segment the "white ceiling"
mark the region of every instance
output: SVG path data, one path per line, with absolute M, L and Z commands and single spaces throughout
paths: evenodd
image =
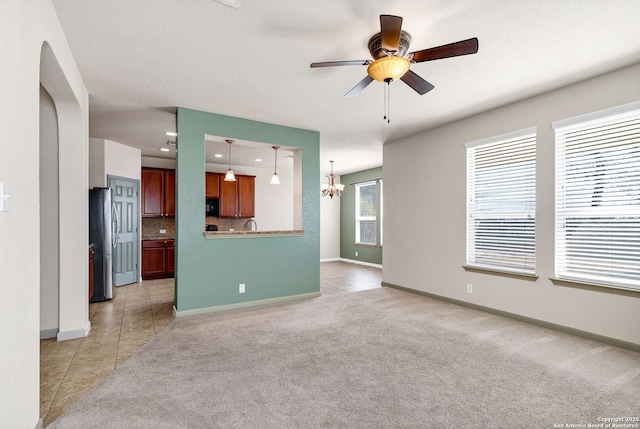
M 634 0 L 427 0 L 417 1 L 363 0 L 243 0 L 238 9 L 212 0 L 52 0 L 90 96 L 90 137 L 107 139 L 139 148 L 145 156 L 174 157 L 158 150 L 168 145 L 165 131 L 175 130 L 175 106 L 179 106 L 320 132 L 322 170 L 329 170 L 329 159 L 335 159 L 335 173 L 342 174 L 382 165 L 382 144 L 457 119 L 610 71 L 640 61 L 640 1 Z M 412 35 L 411 52 L 477 36 L 480 50 L 477 54 L 411 65 L 411 69 L 436 86 L 434 90 L 421 97 L 401 81 L 390 84 L 390 124 L 383 120 L 383 84 L 374 82 L 356 97 L 346 100 L 342 96 L 366 75 L 366 67 L 359 66 L 310 69 L 311 62 L 370 59 L 366 43 L 379 29 L 379 14 L 392 14 L 404 17 L 403 29 Z

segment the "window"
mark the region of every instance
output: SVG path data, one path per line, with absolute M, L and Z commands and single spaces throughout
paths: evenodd
M 356 235 L 355 240 L 357 244 L 377 245 L 377 198 L 376 181 L 369 182 L 359 183 L 355 185 L 356 193 Z
M 535 274 L 535 258 L 536 162 L 536 128 L 516 132 L 465 144 L 467 155 L 467 265 L 475 267 L 527 274 Z
M 555 226 L 556 236 L 555 247 L 556 259 L 555 274 L 557 278 L 607 285 L 627 287 L 640 290 L 640 102 L 627 106 L 577 118 L 555 122 L 553 126 L 556 136 L 556 215 Z

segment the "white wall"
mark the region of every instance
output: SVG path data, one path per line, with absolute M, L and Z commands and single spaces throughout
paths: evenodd
M 340 200 L 320 196 L 320 190 L 318 190 L 318 197 L 321 198 L 320 211 L 320 217 L 321 223 L 320 230 L 321 234 L 320 241 L 320 257 L 321 261 L 340 259 Z M 321 179 L 321 184 L 327 181 L 324 175 Z M 336 176 L 336 183 L 340 183 L 340 176 Z
M 106 187 L 105 157 L 105 140 L 91 138 L 89 141 L 89 189 L 96 187 Z
M 105 139 L 105 185 L 106 187 L 106 176 L 116 176 L 141 181 L 141 153 L 140 149 L 135 148 L 111 141 Z
M 554 138 L 551 122 L 640 100 L 640 64 L 628 68 L 459 121 L 404 139 L 384 145 L 385 193 L 384 203 L 385 233 L 383 281 L 389 283 L 499 310 L 634 344 L 640 344 L 640 302 L 638 297 L 612 293 L 554 285 L 549 279 L 554 273 Z M 533 126 L 538 126 L 537 153 L 537 272 L 539 279 L 535 282 L 482 273 L 466 272 L 462 267 L 465 263 L 466 159 L 464 143 Z M 466 293 L 466 283 L 473 284 L 473 294 Z
M 107 176 L 116 176 L 141 181 L 141 150 L 108 140 L 91 138 L 89 142 L 89 188 L 107 186 Z
M 59 325 L 59 227 L 58 153 L 59 149 L 57 115 L 53 101 L 45 89 L 41 86 L 40 95 L 40 158 L 39 162 L 40 210 L 40 251 L 42 256 L 40 260 L 40 338 L 51 338 L 57 336 Z
M 158 168 L 175 169 L 176 165 L 175 159 L 160 158 L 154 157 L 142 156 L 141 159 L 142 167 Z
M 0 4 L 0 55 L 4 64 L 0 81 L 0 135 L 0 182 L 10 185 L 11 211 L 0 213 L 0 274 L 0 319 L 2 352 L 0 356 L 0 427 L 30 429 L 39 425 L 39 330 L 40 269 L 39 126 L 40 81 L 53 98 L 58 116 L 60 150 L 59 157 L 60 208 L 60 282 L 65 287 L 60 291 L 61 311 L 59 328 L 80 333 L 88 329 L 87 275 L 87 244 L 88 240 L 86 191 L 88 183 L 88 95 L 76 66 L 50 0 L 2 0 Z

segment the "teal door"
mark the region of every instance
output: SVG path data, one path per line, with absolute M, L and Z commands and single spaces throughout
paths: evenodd
M 115 209 L 115 222 L 116 220 L 113 255 L 113 286 L 119 286 L 139 282 L 138 246 L 139 240 L 138 236 L 139 208 L 139 182 L 135 180 L 108 176 L 108 186 L 113 189 L 113 202 Z

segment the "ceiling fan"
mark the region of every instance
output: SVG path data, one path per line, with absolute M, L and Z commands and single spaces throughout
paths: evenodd
M 389 83 L 395 80 L 400 79 L 422 96 L 435 87 L 411 70 L 409 64 L 477 53 L 478 49 L 478 38 L 473 38 L 432 48 L 407 53 L 411 40 L 410 34 L 402 30 L 402 17 L 390 15 L 380 15 L 380 21 L 381 31 L 373 36 L 368 43 L 368 48 L 373 60 L 358 60 L 323 62 L 311 63 L 310 68 L 359 65 L 367 65 L 367 76 L 343 96 L 349 98 L 358 94 L 374 80 Z

